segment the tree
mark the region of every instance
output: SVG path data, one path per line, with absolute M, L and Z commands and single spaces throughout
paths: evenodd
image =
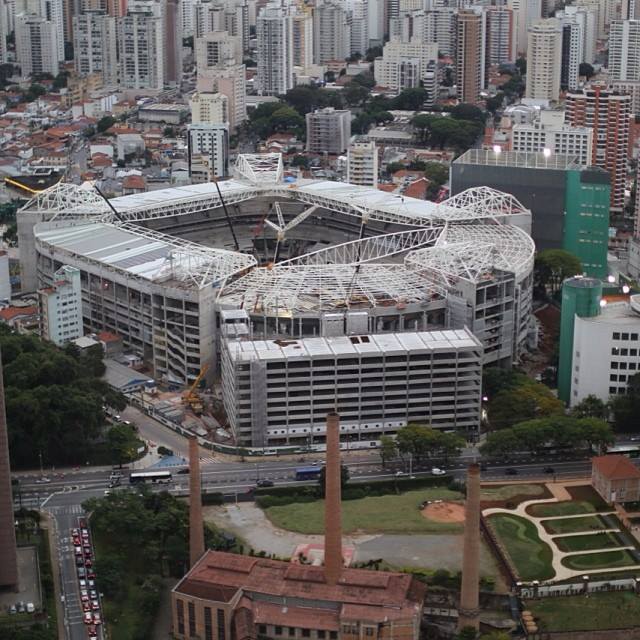
M 416 111 L 422 108 L 427 97 L 427 93 L 425 89 L 421 87 L 415 87 L 413 88 L 405 89 L 394 99 L 394 109 Z
M 418 114 L 412 118 L 411 122 L 415 134 L 421 142 L 425 143 L 428 141 L 431 131 L 431 123 L 434 117 L 424 114 Z
M 496 111 L 503 107 L 505 95 L 501 90 L 494 96 L 492 96 L 486 99 L 486 107 L 489 112 L 495 115 Z
M 483 634 L 480 636 L 480 640 L 511 640 L 512 636 L 508 632 L 500 631 L 493 631 L 487 634 Z
M 309 168 L 309 159 L 305 156 L 301 155 L 297 155 L 291 160 L 291 165 L 295 167 L 301 167 L 307 169 Z
M 320 494 L 323 499 L 326 494 L 326 466 L 322 466 L 318 480 L 320 490 Z M 341 464 L 340 467 L 340 471 L 341 489 L 344 490 L 349 480 L 350 476 L 349 471 L 347 467 Z
M 400 162 L 389 162 L 386 166 L 386 172 L 390 175 L 392 175 L 398 171 L 399 171 L 405 168 L 404 164 Z
M 534 277 L 537 287 L 545 290 L 549 287 L 553 296 L 559 292 L 564 280 L 582 272 L 582 265 L 580 259 L 569 252 L 561 249 L 547 249 L 538 253 L 535 259 L 534 272 Z
M 308 85 L 299 85 L 287 91 L 283 99 L 285 102 L 302 116 L 319 108 L 324 106 L 324 102 L 323 93 L 316 87 Z
M 518 71 L 521 76 L 525 76 L 527 72 L 527 63 L 526 58 L 522 57 L 521 57 L 517 59 L 515 64 Z
M 370 92 L 365 86 L 356 82 L 352 81 L 343 89 L 342 94 L 347 105 L 354 107 L 362 106 L 369 98 Z
M 169 126 L 168 126 L 164 128 L 163 132 L 163 136 L 167 138 L 171 138 L 175 137 L 175 131 L 173 127 Z
M 593 394 L 589 394 L 579 403 L 573 406 L 571 410 L 571 415 L 580 418 L 593 418 L 606 419 L 608 412 L 606 404 L 599 398 Z
M 97 123 L 97 130 L 99 133 L 103 133 L 113 126 L 116 122 L 115 118 L 109 115 L 104 115 Z
M 395 441 L 392 437 L 386 435 L 382 435 L 380 439 L 380 446 L 379 451 L 383 468 L 385 468 L 388 461 L 392 460 L 397 455 L 397 449 Z
M 327 83 L 331 83 L 335 82 L 336 79 L 335 72 L 331 70 L 329 70 L 324 73 L 324 81 Z
M 424 171 L 425 177 L 429 180 L 429 184 L 427 192 L 427 198 L 433 200 L 438 194 L 441 187 L 449 180 L 449 172 L 446 166 L 438 162 L 428 162 L 425 164 Z
M 614 396 L 610 399 L 609 406 L 612 413 L 616 431 L 620 433 L 630 433 L 640 431 L 640 422 L 637 417 L 640 413 L 640 374 L 636 373 L 627 380 L 627 393 Z
M 579 76 L 585 76 L 588 81 L 591 78 L 595 75 L 595 70 L 593 66 L 586 62 L 584 62 L 579 65 Z
M 67 86 L 67 81 L 69 76 L 69 72 L 65 71 L 61 71 L 55 78 L 53 83 L 53 87 L 57 89 L 66 88 Z
M 486 118 L 485 114 L 480 108 L 475 105 L 466 103 L 460 103 L 452 108 L 450 112 L 451 117 L 457 120 L 476 121 L 483 126 Z
M 382 46 L 375 46 L 370 48 L 366 51 L 365 58 L 367 62 L 373 62 L 377 58 L 383 56 L 383 50 Z
M 499 429 L 508 428 L 520 422 L 524 422 L 531 419 L 564 413 L 564 404 L 552 394 L 546 386 L 532 381 L 532 383 L 524 385 L 511 389 L 498 392 L 488 404 L 488 418 L 492 429 Z
M 127 463 L 135 459 L 137 446 L 140 442 L 137 438 L 134 431 L 131 426 L 125 424 L 119 423 L 110 428 L 107 433 L 107 443 L 112 458 L 112 462 L 121 468 L 123 463 Z
M 353 77 L 352 81 L 368 89 L 372 89 L 375 85 L 375 78 L 371 72 L 362 72 Z
M 360 113 L 353 119 L 351 123 L 351 127 L 352 133 L 357 134 L 366 134 L 373 123 L 375 119 L 368 113 Z
M 473 626 L 465 626 L 459 631 L 455 637 L 455 640 L 474 640 L 478 637 L 478 633 Z

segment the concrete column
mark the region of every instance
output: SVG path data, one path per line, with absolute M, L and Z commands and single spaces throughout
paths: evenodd
M 204 540 L 204 532 L 202 510 L 201 485 L 199 451 L 198 440 L 194 435 L 189 438 L 189 485 L 190 489 L 189 508 L 189 542 L 190 564 L 191 568 L 201 558 L 205 551 Z
M 480 541 L 480 468 L 478 464 L 470 464 L 467 471 L 464 537 L 461 596 L 460 601 L 458 629 L 469 626 L 479 630 L 479 563 Z
M 341 531 L 341 480 L 339 432 L 339 417 L 337 413 L 331 413 L 327 415 L 326 432 L 326 456 L 325 479 L 325 542 L 324 546 L 325 578 L 327 584 L 336 584 L 340 577 L 343 566 Z
M 10 470 L 10 463 L 6 417 L 4 388 L 2 370 L 2 361 L 0 356 L 0 524 L 0 563 L 0 587 L 7 587 L 17 590 L 18 583 L 17 553 L 14 522 L 13 503 Z

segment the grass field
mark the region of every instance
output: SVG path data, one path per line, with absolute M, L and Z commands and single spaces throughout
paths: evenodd
M 552 567 L 552 551 L 548 545 L 539 538 L 535 525 L 530 521 L 518 516 L 507 514 L 493 514 L 487 518 L 510 557 L 522 580 L 545 580 L 554 577 L 555 573 Z
M 513 484 L 514 485 L 492 486 L 483 486 L 481 490 L 481 501 L 491 501 L 508 500 L 517 496 L 529 496 L 533 498 L 543 495 L 545 492 L 545 486 L 537 484 L 523 484 L 519 485 Z
M 566 552 L 587 551 L 617 547 L 621 546 L 621 542 L 614 534 L 608 533 L 598 533 L 589 535 L 577 535 L 565 537 L 555 538 L 554 543 L 560 550 Z
M 611 628 L 630 628 L 640 626 L 640 607 L 638 603 L 638 597 L 630 591 L 614 592 L 593 593 L 587 598 L 580 596 L 549 598 L 526 602 L 524 608 L 531 611 L 535 617 L 539 619 L 539 627 L 545 631 L 584 631 L 599 630 Z
M 614 551 L 608 551 L 600 553 L 595 553 L 565 557 L 561 563 L 568 568 L 581 571 L 588 570 L 621 567 L 638 564 L 633 557 L 627 550 L 618 550 Z
M 583 514 L 588 515 L 597 511 L 593 504 L 583 501 L 567 501 L 563 502 L 531 505 L 527 509 L 528 514 L 535 517 L 552 517 Z
M 364 532 L 369 533 L 462 533 L 462 524 L 433 522 L 424 518 L 418 508 L 423 501 L 438 499 L 456 501 L 461 501 L 464 497 L 458 492 L 439 487 L 412 491 L 397 495 L 389 495 L 377 497 L 368 497 L 356 500 L 350 500 L 342 502 L 342 524 L 344 533 Z M 305 534 L 318 534 L 323 533 L 324 501 L 320 500 L 312 502 L 270 507 L 265 510 L 267 516 L 276 527 Z
M 570 533 L 574 532 L 599 530 L 608 528 L 599 516 L 594 515 L 577 518 L 573 518 L 549 520 L 542 521 L 543 526 L 547 532 L 552 534 L 561 533 Z

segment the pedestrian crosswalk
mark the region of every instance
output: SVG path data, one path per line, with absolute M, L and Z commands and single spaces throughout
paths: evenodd
M 53 515 L 80 515 L 84 513 L 83 507 L 79 504 L 72 504 L 74 505 L 55 506 L 51 506 L 46 509 Z
M 217 464 L 221 464 L 221 459 L 210 456 L 206 457 L 201 456 L 200 459 L 200 464 L 202 465 Z

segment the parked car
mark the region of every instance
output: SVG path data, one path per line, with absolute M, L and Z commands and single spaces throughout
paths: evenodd
M 80 579 L 86 578 L 86 570 L 85 568 L 81 566 L 82 567 L 77 567 L 77 574 Z
M 98 625 L 102 624 L 101 623 L 101 618 L 99 614 L 100 613 L 94 613 L 93 616 L 93 624 Z
M 88 625 L 93 624 L 93 617 L 91 612 L 85 612 L 83 616 L 83 622 Z
M 28 602 L 26 606 L 26 609 L 28 613 L 32 613 L 35 612 L 35 608 L 34 603 L 30 602 Z
M 431 468 L 431 475 L 437 476 L 441 476 L 446 475 L 446 471 L 444 469 L 436 467 Z
M 89 595 L 87 591 L 86 590 L 82 590 L 80 593 L 80 597 L 82 602 L 87 602 L 89 599 Z
M 91 606 L 92 610 L 96 611 L 99 610 L 99 604 L 98 600 L 92 600 L 91 602 Z
M 88 628 L 88 632 L 89 638 L 97 638 L 97 629 L 95 625 L 90 625 Z

